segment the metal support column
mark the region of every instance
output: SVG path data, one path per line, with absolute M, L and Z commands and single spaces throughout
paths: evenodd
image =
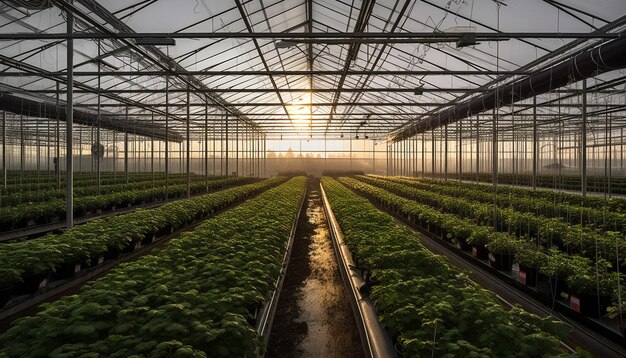
M 212 149 L 213 167 L 212 176 L 215 177 L 216 177 L 216 134 L 215 127 L 213 127 L 212 136 Z
M 476 119 L 476 182 L 479 182 L 480 178 L 480 142 L 479 117 L 477 114 Z
M 376 146 L 375 140 L 372 140 L 372 168 L 373 166 L 372 174 L 376 174 L 376 163 L 375 152 L 376 154 L 375 148 L 375 144 Z
M 537 184 L 537 176 L 538 154 L 538 143 L 537 120 L 537 116 L 536 95 L 533 98 L 533 126 L 532 149 L 532 176 L 531 181 L 533 190 L 536 190 Z
M 61 158 L 60 151 L 60 120 L 56 120 L 56 134 L 55 132 L 56 138 L 56 163 L 55 168 L 56 172 L 57 190 L 61 191 L 61 171 L 60 164 L 61 166 L 60 159 Z M 59 103 L 60 87 L 59 82 L 56 82 L 56 90 L 55 101 L 57 112 L 59 107 Z
M 186 133 L 186 195 L 189 199 L 191 195 L 191 184 L 190 173 L 191 155 L 190 124 L 191 119 L 190 114 L 190 92 L 188 87 L 187 92 L 187 110 Z
M 497 124 L 497 112 L 496 108 L 493 109 L 492 132 L 492 183 L 495 187 L 497 185 L 498 169 L 498 147 Z
M 582 117 L 581 144 L 580 148 L 581 148 L 580 158 L 581 162 L 580 166 L 581 174 L 580 172 L 581 180 L 581 192 L 584 197 L 587 193 L 587 81 L 585 78 L 582 82 L 582 111 L 581 113 Z
M 447 124 L 444 128 L 444 142 L 445 140 L 444 147 L 444 180 L 447 181 L 448 179 L 448 130 L 448 126 Z
M 421 145 L 421 177 L 424 178 L 425 174 L 425 134 L 426 133 L 422 132 Z
M 208 106 L 205 106 L 205 116 L 204 137 L 204 155 L 205 187 L 205 191 L 208 191 L 208 176 L 209 178 L 208 171 Z
M 66 69 L 67 73 L 66 100 L 66 147 L 66 226 L 68 229 L 73 227 L 74 222 L 73 211 L 73 123 L 73 72 L 74 66 L 73 61 L 74 49 L 74 42 L 72 37 L 67 39 Z M 71 35 L 73 31 L 74 14 L 70 11 L 67 11 L 66 16 L 67 34 Z
M 151 141 L 151 154 L 150 152 L 151 158 L 151 179 L 152 185 L 154 188 L 155 180 L 154 161 L 154 139 L 152 136 Z M 152 112 L 151 115 L 151 123 L 154 127 L 154 112 Z
M 166 76 L 166 82 L 165 105 L 165 154 L 164 158 L 165 164 L 164 162 L 165 180 L 165 200 L 168 200 L 169 194 L 169 76 Z
M 606 176 L 607 188 L 609 199 L 612 195 L 611 191 L 611 181 L 613 174 L 613 169 L 612 171 L 613 163 L 613 125 L 612 121 L 613 117 L 612 115 L 607 113 L 606 118 L 607 123 L 606 126 L 606 137 L 608 137 L 607 150 L 605 156 L 605 160 L 609 163 L 604 165 L 605 170 L 608 172 Z
M 431 138 L 432 139 L 431 144 L 431 178 L 435 178 L 436 157 L 435 142 L 435 130 L 433 129 L 431 133 L 432 133 Z
M 387 144 L 386 147 L 386 176 L 390 176 L 390 172 L 389 172 L 390 167 L 389 156 L 390 155 L 389 144 Z
M 228 178 L 229 174 L 229 152 L 228 133 L 228 112 L 225 117 L 225 169 L 226 175 Z
M 101 157 L 104 153 L 100 151 L 100 136 L 101 114 L 101 98 L 100 94 L 101 84 L 101 77 L 102 76 L 98 75 L 97 80 L 97 117 L 96 140 L 95 146 L 96 150 L 96 177 L 97 195 L 100 195 L 101 191 Z M 101 58 L 101 51 L 100 40 L 97 41 L 98 49 L 98 58 Z M 101 69 L 101 61 L 97 61 L 97 70 L 100 75 Z
M 6 113 L 4 110 L 2 113 L 2 135 L 1 133 L 2 139 L 2 169 L 1 167 L 2 175 L 2 185 L 6 193 L 7 185 L 7 167 L 6 162 L 7 158 L 6 153 Z
M 23 128 L 24 130 L 23 115 L 21 114 L 19 115 L 20 121 L 19 119 L 20 135 L 20 184 L 23 184 L 23 179 L 25 168 L 25 158 L 26 160 L 25 151 L 25 146 L 24 135 Z
M 352 171 L 352 137 L 350 134 L 349 141 L 349 156 L 350 154 L 349 161 L 349 170 Z
M 127 185 L 129 182 L 128 164 L 129 158 L 128 134 L 128 131 L 124 131 L 124 169 L 125 181 Z M 126 106 L 126 121 L 128 121 L 128 106 Z
M 458 163 L 458 181 L 462 181 L 462 163 L 463 159 L 462 155 L 463 153 L 462 144 L 463 146 L 462 139 L 462 121 L 460 121 L 457 128 L 458 132 L 458 145 L 457 149 Z

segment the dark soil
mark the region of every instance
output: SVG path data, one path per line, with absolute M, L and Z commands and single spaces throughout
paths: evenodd
M 294 240 L 291 256 L 280 298 L 269 341 L 267 357 L 363 357 L 363 350 L 346 290 L 339 271 L 326 221 L 319 190 L 319 179 L 310 178 L 306 202 L 306 211 L 301 214 Z

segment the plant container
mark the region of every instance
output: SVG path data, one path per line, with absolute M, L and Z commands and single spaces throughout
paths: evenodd
M 95 267 L 102 264 L 104 262 L 105 258 L 102 254 L 101 256 L 93 257 L 89 260 L 89 263 L 86 263 L 82 265 L 86 268 L 88 268 Z
M 122 250 L 122 253 L 129 253 L 141 248 L 141 241 L 134 241 L 136 242 L 132 242 L 128 245 Z
M 142 245 L 145 245 L 153 243 L 156 241 L 156 234 L 147 234 L 141 242 Z
M 452 244 L 453 242 L 454 246 L 461 250 L 466 251 L 467 251 L 471 250 L 472 246 L 468 244 L 467 240 L 463 238 L 452 237 Z
M 489 261 L 490 266 L 498 270 L 503 271 L 511 271 L 513 263 L 513 255 L 509 254 L 502 254 L 494 253 L 490 252 L 488 255 Z
M 472 247 L 471 252 L 473 257 L 484 260 L 488 259 L 489 250 L 484 247 L 485 246 L 479 245 L 472 245 Z
M 523 284 L 527 286 L 534 287 L 537 285 L 537 279 L 538 271 L 536 267 L 526 266 L 520 263 L 519 268 L 519 272 L 518 281 Z
M 22 277 L 23 281 L 15 285 L 13 293 L 17 294 L 32 294 L 46 287 L 48 282 L 48 276 L 43 274 L 27 274 Z
M 76 274 L 81 271 L 81 264 L 68 263 L 61 266 L 52 274 L 52 278 L 56 280 L 66 279 L 72 277 Z
M 115 259 L 120 256 L 121 251 L 118 249 L 114 247 L 111 247 L 105 252 L 104 257 L 105 260 L 110 260 Z
M 607 313 L 607 308 L 611 305 L 611 300 L 609 296 L 603 295 L 598 296 L 594 294 L 590 294 L 586 293 L 584 294 L 570 293 L 569 298 L 569 307 L 574 311 L 589 317 L 599 319 Z
M 555 299 L 559 299 L 561 292 L 567 292 L 567 285 L 564 279 L 556 277 L 550 277 L 540 273 L 536 276 L 538 277 L 536 285 L 537 293 L 538 296 L 541 301 L 551 306 Z

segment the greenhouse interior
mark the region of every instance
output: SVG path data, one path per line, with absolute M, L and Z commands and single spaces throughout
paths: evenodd
M 3 0 L 0 4 L 0 108 L 1 132 L 0 235 L 0 357 L 374 357 L 626 357 L 626 150 L 626 2 L 622 0 L 232 0 Z

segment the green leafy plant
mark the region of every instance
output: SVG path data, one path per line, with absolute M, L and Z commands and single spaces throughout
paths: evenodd
M 529 314 L 520 314 L 516 311 L 505 311 L 492 293 L 480 288 L 469 280 L 467 276 L 448 264 L 445 259 L 432 254 L 421 245 L 418 235 L 394 221 L 392 217 L 379 211 L 367 200 L 354 193 L 352 189 L 374 200 L 382 200 L 391 203 L 405 213 L 413 212 L 420 216 L 434 216 L 437 211 L 352 179 L 344 178 L 337 180 L 323 177 L 322 184 L 351 252 L 358 260 L 365 270 L 372 271 L 373 288 L 370 297 L 375 305 L 381 323 L 395 340 L 403 356 L 465 357 L 470 356 L 515 356 L 523 352 L 528 357 L 560 356 L 558 340 L 563 332 L 563 327 Z M 441 219 L 446 214 L 438 213 Z
M 251 323 L 254 319 L 251 309 L 265 300 L 278 278 L 290 232 L 304 195 L 306 178 L 299 177 L 266 191 L 236 207 L 207 220 L 192 231 L 184 234 L 163 248 L 132 262 L 117 267 L 103 277 L 84 287 L 79 294 L 66 297 L 46 305 L 37 314 L 15 321 L 10 329 L 0 337 L 0 356 L 14 357 L 81 356 L 91 355 L 128 357 L 132 356 L 213 357 L 252 357 L 261 354 L 261 341 Z M 184 206 L 204 206 L 202 201 L 187 202 Z M 231 191 L 231 198 L 237 198 L 237 192 Z

